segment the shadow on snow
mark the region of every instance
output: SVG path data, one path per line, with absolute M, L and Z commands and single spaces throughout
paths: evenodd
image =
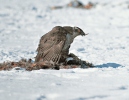
M 107 68 L 112 67 L 113 68 L 124 67 L 122 65 L 115 63 L 107 63 L 105 64 L 97 65 L 94 67 L 101 68 Z
M 109 96 L 103 95 L 97 95 L 99 96 L 95 96 L 84 98 L 80 97 L 82 98 L 72 99 L 75 100 L 85 100 L 98 99 L 103 99 Z

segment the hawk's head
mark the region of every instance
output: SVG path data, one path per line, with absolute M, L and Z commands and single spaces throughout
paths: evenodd
M 81 28 L 77 27 L 73 27 L 73 33 L 79 35 L 84 36 L 88 34 L 85 34 Z
M 85 34 L 81 28 L 77 27 L 64 26 L 63 28 L 66 30 L 67 30 L 68 34 L 70 34 L 74 37 L 78 36 L 79 35 L 84 36 L 88 34 Z

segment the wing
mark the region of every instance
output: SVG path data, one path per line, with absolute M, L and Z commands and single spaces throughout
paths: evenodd
M 38 52 L 38 53 L 35 60 L 37 62 L 41 60 L 44 61 L 52 61 L 56 63 L 58 63 L 60 59 L 63 46 L 64 46 L 66 38 L 66 33 L 68 32 L 66 32 L 61 28 L 57 27 L 59 28 L 55 27 L 57 28 L 53 28 L 52 31 L 51 31 L 43 36 L 41 37 L 39 45 L 37 50 Z

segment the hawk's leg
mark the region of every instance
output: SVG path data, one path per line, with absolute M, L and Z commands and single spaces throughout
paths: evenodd
M 81 65 L 81 68 L 87 68 L 94 67 L 93 64 L 86 61 L 84 61 L 80 59 L 75 55 L 72 53 L 71 52 L 68 56 L 67 61 L 66 59 L 66 63 L 72 65 L 72 64 L 75 65 L 73 64 L 77 65 Z
M 72 53 L 71 52 L 68 56 L 68 58 L 66 60 L 66 64 L 71 64 L 80 65 L 81 64 L 81 60 L 75 55 Z

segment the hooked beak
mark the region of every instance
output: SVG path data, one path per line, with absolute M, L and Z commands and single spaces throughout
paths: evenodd
M 85 34 L 84 32 L 80 35 L 84 36 L 89 34 L 90 33 Z

